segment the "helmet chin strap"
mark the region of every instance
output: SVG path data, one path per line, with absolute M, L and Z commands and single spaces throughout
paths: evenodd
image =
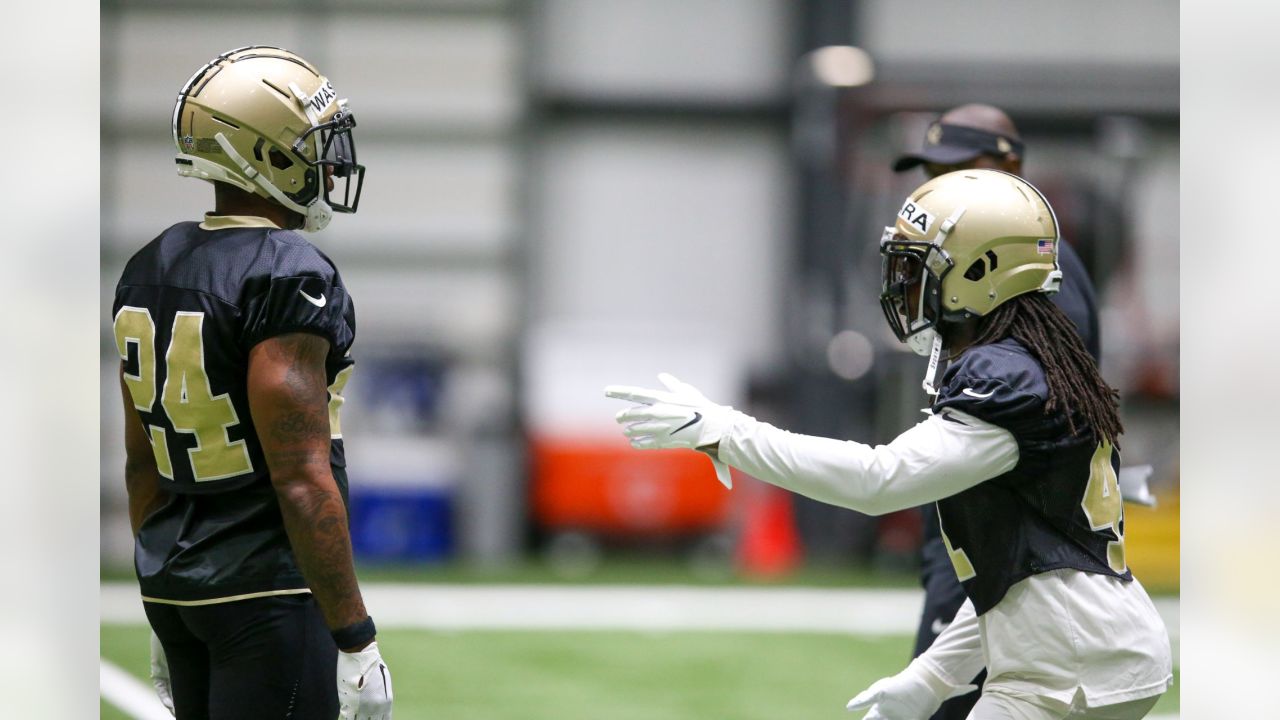
M 945 366 L 941 359 L 944 346 L 943 336 L 936 324 L 932 331 L 932 345 L 929 351 L 929 363 L 922 385 L 923 390 L 932 397 L 937 397 Z M 943 221 L 939 228 L 939 232 L 935 241 L 940 247 L 967 210 L 967 206 L 961 205 L 956 208 L 947 219 Z
M 941 357 L 943 349 L 943 336 L 935 331 L 928 367 L 925 377 L 922 383 L 922 387 L 929 396 L 937 396 L 939 392 L 938 387 L 941 383 L 942 376 L 945 366 L 941 361 Z
M 326 202 L 318 197 L 310 206 L 303 206 L 291 200 L 260 173 L 241 155 L 232 146 L 223 133 L 219 132 L 215 135 L 215 139 L 228 157 L 240 167 L 246 178 L 260 187 L 279 204 L 304 216 L 305 220 L 302 230 L 308 232 L 316 232 L 325 228 L 332 217 L 332 210 Z

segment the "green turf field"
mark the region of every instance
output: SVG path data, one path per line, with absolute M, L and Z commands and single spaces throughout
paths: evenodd
M 762 634 L 743 633 L 475 632 L 448 633 L 414 630 L 386 630 L 380 636 L 383 653 L 394 674 L 397 719 L 509 720 L 685 720 L 723 718 L 771 720 L 849 718 L 843 704 L 871 681 L 902 668 L 911 644 L 908 637 L 862 638 L 836 635 Z M 101 630 L 101 655 L 140 677 L 146 676 L 148 631 L 140 626 L 107 626 Z M 1157 706 L 1156 713 L 1177 712 L 1177 685 Z M 127 716 L 102 703 L 102 720 L 126 720 Z

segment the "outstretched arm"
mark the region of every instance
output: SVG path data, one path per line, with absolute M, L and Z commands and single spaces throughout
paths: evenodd
M 1018 463 L 1018 444 L 1007 430 L 956 411 L 946 411 L 945 415 L 932 415 L 885 445 L 876 446 L 798 434 L 782 430 L 739 413 L 715 449 L 720 459 L 752 476 L 814 499 L 876 516 L 946 498 L 1010 470 Z
M 710 402 L 700 392 L 668 375 L 660 375 L 667 391 L 624 386 L 606 387 L 606 396 L 638 403 L 616 415 L 632 445 L 639 449 L 693 448 L 757 478 L 823 502 L 877 515 L 915 506 L 947 497 L 1013 469 L 1019 454 L 1017 442 L 1009 431 L 953 409 L 931 416 L 886 445 L 872 447 L 865 444 L 797 434 L 778 429 L 731 408 Z
M 309 333 L 288 333 L 263 340 L 250 351 L 248 381 L 249 405 L 281 509 L 285 528 L 301 570 L 331 630 L 346 628 L 368 617 L 354 571 L 346 508 L 330 468 L 330 435 L 325 360 L 330 345 L 326 339 Z

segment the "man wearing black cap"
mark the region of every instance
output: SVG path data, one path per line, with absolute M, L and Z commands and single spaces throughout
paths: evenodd
M 1025 147 L 1012 120 L 999 108 L 982 104 L 966 104 L 948 111 L 928 127 L 922 149 L 918 152 L 901 156 L 893 164 L 894 172 L 902 172 L 921 165 L 929 178 L 953 171 L 967 169 L 995 169 L 1021 176 Z M 1088 350 L 1095 360 L 1100 358 L 1099 322 L 1094 288 L 1083 262 L 1068 241 L 1059 246 L 1059 262 L 1064 276 L 1060 291 L 1054 297 L 1054 301 L 1077 326 Z
M 1020 176 L 1025 147 L 1012 120 L 1001 110 L 990 105 L 966 104 L 948 111 L 928 127 L 921 151 L 897 158 L 893 165 L 894 172 L 904 172 L 919 165 L 930 178 L 950 172 L 967 169 L 996 169 Z M 923 558 L 921 580 L 926 593 L 924 609 L 918 630 L 914 656 L 922 654 L 952 620 L 965 599 L 945 545 L 934 505 L 922 507 L 924 522 Z M 1058 244 L 1060 268 L 1063 276 L 1059 292 L 1052 299 L 1075 324 L 1087 349 L 1096 361 L 1100 358 L 1099 324 L 1094 288 L 1082 261 L 1068 242 Z M 981 694 L 976 692 L 954 698 L 943 704 L 930 720 L 960 720 L 966 718 Z M 974 681 L 980 686 L 985 678 L 985 672 Z
M 1016 173 L 1024 153 L 1024 146 L 1013 123 L 1004 112 L 992 106 L 979 104 L 967 104 L 949 111 L 931 124 L 926 134 L 924 146 L 920 152 L 901 156 L 893 165 L 894 172 L 901 172 L 923 164 L 931 177 L 955 170 L 981 168 L 1002 170 Z

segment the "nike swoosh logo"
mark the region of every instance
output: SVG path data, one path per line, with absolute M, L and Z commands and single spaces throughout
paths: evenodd
M 323 293 L 318 298 L 310 296 L 304 291 L 300 289 L 299 292 L 307 301 L 318 307 L 324 307 L 327 303 L 327 299 Z
M 949 623 L 941 621 L 941 618 L 935 618 L 932 622 L 930 628 L 932 634 L 939 635 L 946 629 Z
M 995 392 L 994 390 L 990 392 L 983 394 L 978 393 L 967 387 L 961 391 L 965 394 L 975 398 L 981 399 L 985 399 L 991 397 Z
M 699 422 L 702 418 L 701 413 L 695 411 L 694 416 L 692 419 L 680 427 L 668 433 L 672 435 Z

